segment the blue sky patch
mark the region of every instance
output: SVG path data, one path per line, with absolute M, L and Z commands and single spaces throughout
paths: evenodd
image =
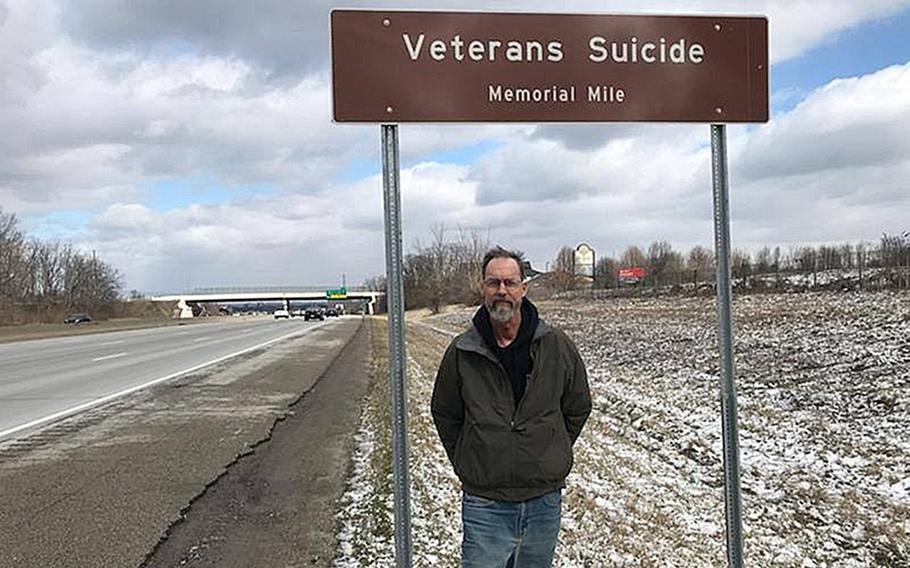
M 503 146 L 503 142 L 496 140 L 484 140 L 477 143 L 425 154 L 417 158 L 402 161 L 401 168 L 406 169 L 423 162 L 432 162 L 461 165 L 471 164 L 478 158 Z M 361 179 L 381 173 L 381 159 L 364 159 L 352 160 L 341 174 L 341 180 L 346 183 L 351 183 Z
M 903 64 L 910 61 L 910 40 L 906 34 L 910 26 L 910 8 L 887 18 L 871 22 L 843 31 L 828 42 L 811 49 L 799 57 L 771 66 L 772 114 L 790 111 L 813 90 L 830 82 L 834 79 L 866 75 L 893 65 Z
M 218 183 L 214 177 L 201 175 L 184 178 L 175 178 L 151 182 L 142 186 L 143 191 L 148 195 L 145 205 L 158 211 L 167 211 L 177 209 L 195 204 L 200 205 L 214 205 L 274 193 L 274 189 L 264 186 L 227 187 Z
M 381 162 L 377 159 L 356 158 L 350 161 L 340 176 L 341 180 L 345 183 L 352 183 L 356 181 L 370 176 L 379 174 L 381 170 Z
M 473 163 L 476 159 L 489 153 L 503 146 L 503 143 L 497 140 L 484 140 L 477 143 L 473 144 L 426 154 L 417 159 L 409 161 L 409 163 L 403 165 L 403 167 L 411 167 L 421 162 L 430 162 L 447 163 L 459 165 L 465 165 Z
M 85 234 L 91 213 L 87 211 L 58 211 L 50 213 L 31 215 L 22 218 L 23 227 L 29 237 L 48 242 L 58 241 L 65 242 L 73 241 Z

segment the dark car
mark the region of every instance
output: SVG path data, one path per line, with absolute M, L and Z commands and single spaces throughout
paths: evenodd
M 64 321 L 65 324 L 75 324 L 88 323 L 92 321 L 90 317 L 86 314 L 70 314 Z
M 320 308 L 307 308 L 304 314 L 305 321 L 308 321 L 312 319 L 317 319 L 321 321 L 325 319 L 325 315 Z
M 333 308 L 326 309 L 325 316 L 330 317 L 336 317 L 340 316 L 337 310 Z

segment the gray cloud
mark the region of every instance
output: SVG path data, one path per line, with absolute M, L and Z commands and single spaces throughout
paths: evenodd
M 124 2 L 120 0 L 63 0 L 60 20 L 62 28 L 76 40 L 99 50 L 119 50 L 125 47 L 148 56 L 174 55 L 188 52 L 241 59 L 254 65 L 262 80 L 287 84 L 309 74 L 323 72 L 329 68 L 330 30 L 330 11 L 339 4 L 330 0 L 306 0 L 298 3 L 285 0 L 191 0 L 161 0 L 153 2 Z M 405 0 L 352 0 L 343 4 L 344 8 L 384 8 L 413 9 L 413 3 Z M 430 9 L 434 3 L 425 6 Z
M 235 57 L 253 62 L 267 75 L 300 75 L 325 67 L 328 41 L 327 2 L 287 2 L 279 0 L 265 0 L 256 2 L 216 0 L 163 0 L 155 2 L 123 2 L 119 0 L 80 0 L 64 2 L 61 17 L 62 27 L 76 39 L 99 49 L 121 49 L 125 46 L 149 54 L 191 51 L 220 56 Z
M 606 124 L 546 124 L 538 126 L 534 129 L 533 138 L 557 141 L 572 150 L 591 150 L 599 148 L 614 140 L 634 137 L 639 134 L 646 125 L 634 124 Z

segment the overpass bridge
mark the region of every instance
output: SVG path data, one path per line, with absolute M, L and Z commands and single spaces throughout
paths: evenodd
M 324 287 L 226 287 L 222 288 L 198 288 L 190 292 L 152 297 L 152 301 L 176 301 L 180 310 L 179 318 L 193 318 L 193 305 L 204 303 L 280 302 L 290 311 L 291 301 L 311 301 L 336 302 L 350 300 L 359 300 L 365 302 L 367 314 L 373 314 L 375 303 L 379 297 L 384 296 L 384 292 L 372 290 L 362 287 L 349 287 L 332 290 Z

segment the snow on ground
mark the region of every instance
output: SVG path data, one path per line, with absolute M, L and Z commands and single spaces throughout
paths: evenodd
M 910 293 L 816 293 L 736 296 L 734 311 L 746 563 L 755 566 L 910 566 Z M 541 302 L 541 316 L 567 331 L 578 345 L 589 371 L 595 410 L 575 448 L 577 462 L 568 481 L 556 566 L 725 566 L 725 529 L 715 306 L 712 298 L 666 298 L 580 299 Z M 409 419 L 414 557 L 414 566 L 457 566 L 460 526 L 458 486 L 429 418 L 428 404 L 436 365 L 452 333 L 467 326 L 473 309 L 425 319 L 408 328 Z M 350 482 L 352 508 L 342 513 L 349 540 L 371 522 L 355 504 L 380 488 L 361 484 L 355 476 Z M 388 539 L 342 565 L 389 566 Z M 365 420 L 361 431 L 388 431 L 388 423 Z

